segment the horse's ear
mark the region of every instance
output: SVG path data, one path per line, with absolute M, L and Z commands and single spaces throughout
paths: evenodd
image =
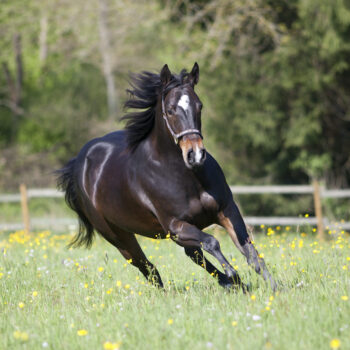
M 198 83 L 199 79 L 199 67 L 196 61 L 190 73 L 189 74 L 188 80 L 192 87 L 193 87 Z
M 167 64 L 165 64 L 162 69 L 160 75 L 160 79 L 163 86 L 167 84 L 171 79 L 171 73 L 169 69 Z

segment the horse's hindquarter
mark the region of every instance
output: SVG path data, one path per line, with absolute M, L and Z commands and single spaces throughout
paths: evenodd
M 145 203 L 140 200 L 141 192 L 137 191 L 135 192 L 137 184 L 133 181 L 132 156 L 126 147 L 124 136 L 121 132 L 108 135 L 100 139 L 88 149 L 85 157 L 82 178 L 83 186 L 93 207 L 108 222 L 124 230 L 143 234 L 154 234 L 160 231 L 161 227 Z

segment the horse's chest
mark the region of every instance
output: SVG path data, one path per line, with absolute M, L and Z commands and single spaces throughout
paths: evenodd
M 199 196 L 194 198 L 191 198 L 189 202 L 189 210 L 191 215 L 195 216 L 206 213 L 211 212 L 216 212 L 218 209 L 218 205 L 215 199 L 209 193 L 205 192 L 201 192 Z

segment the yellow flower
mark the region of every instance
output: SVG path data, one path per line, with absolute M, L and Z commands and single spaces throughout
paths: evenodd
M 125 289 L 129 289 L 130 287 L 129 283 L 128 285 L 127 283 L 125 286 Z
M 237 321 L 233 321 L 232 324 L 233 327 L 237 326 L 238 322 L 237 324 Z
M 256 300 L 256 296 L 254 295 L 255 294 L 251 295 L 251 300 L 255 301 Z
M 27 341 L 29 337 L 27 333 L 25 332 L 15 331 L 13 334 L 14 338 L 19 340 L 26 341 Z
M 347 270 L 348 269 L 347 265 L 346 265 L 342 266 L 343 271 L 344 270 Z
M 264 254 L 262 252 L 260 255 L 259 253 L 259 258 L 264 258 Z
M 103 346 L 105 350 L 118 350 L 121 344 L 121 342 L 111 343 L 113 342 L 108 341 L 104 343 Z
M 99 267 L 98 270 L 99 272 L 103 272 L 104 270 L 104 268 L 103 267 Z
M 24 308 L 25 304 L 22 302 L 21 302 L 18 304 L 19 308 Z
M 39 294 L 38 293 L 37 291 L 33 291 L 32 296 L 35 297 Z
M 347 301 L 348 300 L 348 296 L 341 296 L 341 298 L 343 301 Z
M 116 283 L 117 287 L 119 287 L 123 284 L 122 283 L 119 279 Z
M 173 324 L 173 319 L 168 319 L 168 324 L 171 325 Z
M 88 333 L 88 331 L 84 329 L 81 329 L 77 331 L 77 335 L 80 336 L 86 336 Z
M 340 347 L 341 343 L 339 339 L 332 339 L 330 343 L 330 347 L 333 349 L 338 349 Z

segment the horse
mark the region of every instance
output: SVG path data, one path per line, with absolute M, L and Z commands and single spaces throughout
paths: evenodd
M 162 280 L 157 269 L 145 256 L 134 234 L 155 238 L 169 238 L 184 249 L 185 254 L 217 279 L 220 285 L 229 289 L 241 288 L 246 292 L 247 286 L 241 280 L 238 273 L 224 256 L 217 239 L 202 230 L 210 225 L 217 224 L 225 228 L 237 248 L 245 257 L 249 265 L 268 282 L 274 292 L 277 285 L 251 240 L 242 217 L 219 164 L 204 147 L 201 126 L 201 116 L 202 104 L 194 89 L 199 80 L 199 67 L 196 62 L 189 74 L 184 68 L 179 74 L 172 74 L 167 65 L 162 68 L 160 74 L 145 71 L 130 76 L 131 88 L 126 90 L 131 96 L 125 103 L 125 107 L 134 109 L 121 118 L 127 121 L 125 128 L 91 140 L 84 145 L 76 157 L 70 160 L 58 173 L 58 188 L 64 191 L 67 204 L 76 212 L 79 220 L 79 229 L 70 246 L 91 246 L 95 230 L 110 243 L 153 284 L 163 288 Z M 216 268 L 204 255 L 203 250 L 216 258 L 224 272 Z

